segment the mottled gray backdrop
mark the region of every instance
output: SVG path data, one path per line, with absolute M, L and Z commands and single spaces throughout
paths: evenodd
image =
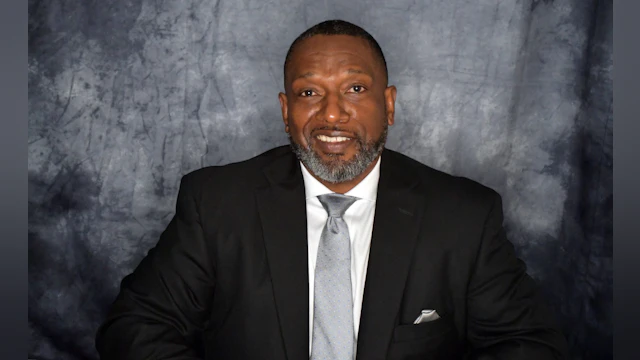
M 508 234 L 557 313 L 576 359 L 612 359 L 612 0 L 523 1 L 477 0 L 359 0 L 345 1 L 245 0 L 197 1 L 135 0 L 29 0 L 29 321 L 30 331 L 29 356 L 38 359 L 95 359 L 94 334 L 122 279 L 155 243 L 173 214 L 180 176 L 202 166 L 227 163 L 251 157 L 286 141 L 276 95 L 282 88 L 282 66 L 288 45 L 306 28 L 326 19 L 341 18 L 363 26 L 377 38 L 387 57 L 391 80 L 398 88 L 396 125 L 391 129 L 389 146 L 438 169 L 472 178 L 499 191 L 504 197 Z

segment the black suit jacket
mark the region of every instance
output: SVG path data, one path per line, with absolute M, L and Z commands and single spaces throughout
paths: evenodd
M 175 215 L 158 242 L 134 271 L 122 281 L 121 290 L 97 336 L 97 348 L 103 359 L 308 359 L 308 283 L 306 218 L 304 185 L 299 163 L 287 145 L 243 162 L 201 169 L 184 176 L 181 182 Z M 444 174 L 393 151 L 385 150 L 382 156 L 381 171 L 357 347 L 357 360 L 410 359 L 567 359 L 566 343 L 536 291 L 536 287 L 503 231 L 501 199 L 497 193 L 470 180 Z M 412 323 L 423 309 L 435 309 L 442 317 L 438 320 L 418 325 Z

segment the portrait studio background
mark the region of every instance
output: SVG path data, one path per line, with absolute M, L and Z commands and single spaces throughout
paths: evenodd
M 398 87 L 396 123 L 390 130 L 389 146 L 440 170 L 474 179 L 497 190 L 503 196 L 508 234 L 558 316 L 576 359 L 612 359 L 612 1 L 509 1 L 485 0 L 308 2 L 278 0 L 266 1 L 29 0 L 29 324 L 30 330 L 29 357 L 36 359 L 95 359 L 94 334 L 121 282 L 155 243 L 173 214 L 180 176 L 198 168 L 247 159 L 277 145 L 287 144 L 276 94 L 283 89 L 282 65 L 288 45 L 306 28 L 326 19 L 341 18 L 363 26 L 378 39 L 388 61 L 391 82 Z

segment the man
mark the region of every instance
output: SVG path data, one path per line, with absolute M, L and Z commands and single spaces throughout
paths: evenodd
M 103 359 L 508 359 L 567 359 L 566 343 L 536 291 L 535 285 L 503 233 L 501 199 L 497 193 L 472 181 L 444 174 L 384 147 L 388 126 L 393 125 L 396 87 L 387 85 L 387 67 L 378 43 L 365 30 L 344 21 L 327 21 L 312 27 L 293 42 L 284 64 L 285 92 L 279 95 L 284 124 L 292 145 L 276 148 L 244 162 L 202 169 L 182 177 L 175 215 L 157 244 L 135 270 L 122 281 L 121 290 L 97 337 L 97 347 Z

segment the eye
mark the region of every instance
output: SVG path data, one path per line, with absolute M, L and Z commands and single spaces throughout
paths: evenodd
M 309 97 L 315 95 L 315 92 L 312 90 L 306 89 L 308 90 L 303 90 L 300 94 L 300 96 L 305 97 Z
M 363 86 L 359 85 L 353 85 L 349 90 L 348 92 L 357 93 L 361 93 L 365 91 L 366 90 Z

